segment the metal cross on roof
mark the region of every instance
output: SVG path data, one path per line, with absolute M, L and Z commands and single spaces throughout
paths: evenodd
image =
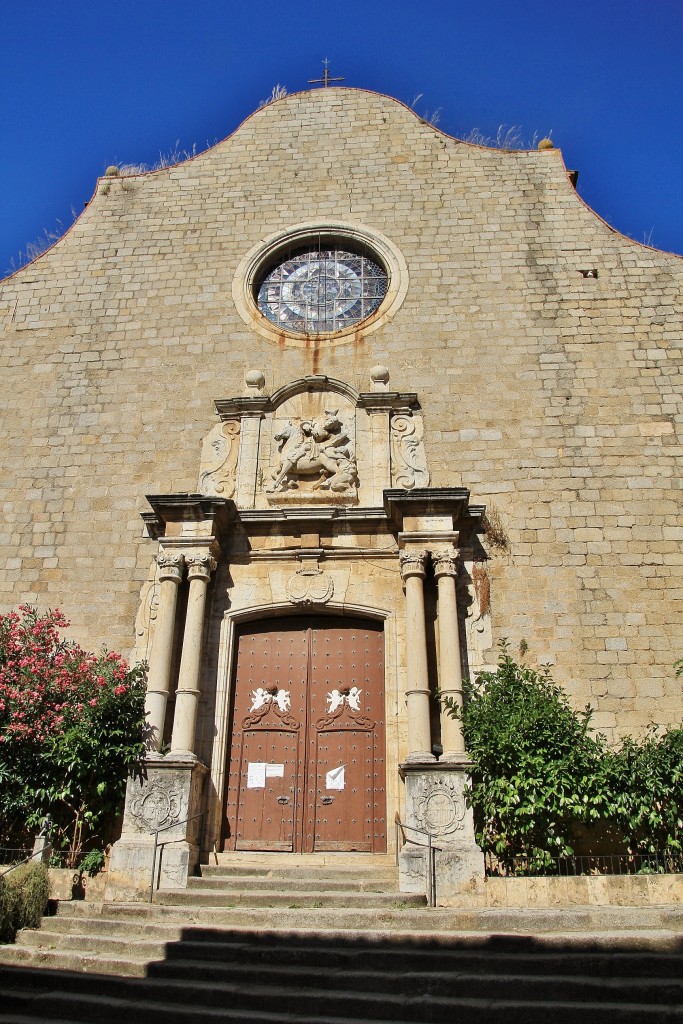
M 345 81 L 345 78 L 341 77 L 330 77 L 328 66 L 330 61 L 326 58 L 323 60 L 324 70 L 322 79 L 312 80 L 308 80 L 309 84 L 321 84 L 326 88 L 332 83 Z

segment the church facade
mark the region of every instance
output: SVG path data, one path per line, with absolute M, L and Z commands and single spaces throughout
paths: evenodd
M 223 142 L 186 163 L 143 175 L 102 177 L 83 216 L 48 253 L 0 284 L 2 423 L 0 600 L 6 609 L 24 601 L 64 610 L 84 646 L 107 645 L 149 662 L 147 712 L 151 733 L 145 780 L 129 783 L 122 834 L 110 865 L 123 881 L 148 878 L 153 831 L 165 828 L 164 880 L 179 885 L 210 850 L 386 856 L 395 850 L 395 820 L 441 843 L 443 867 L 455 887 L 484 870 L 462 794 L 469 766 L 458 723 L 439 709 L 436 690 L 460 701 L 463 677 L 494 665 L 502 637 L 533 664 L 548 664 L 575 704 L 595 707 L 594 725 L 615 739 L 649 724 L 680 722 L 680 689 L 672 665 L 682 652 L 680 456 L 682 261 L 621 237 L 581 203 L 558 149 L 506 153 L 448 138 L 393 98 L 337 87 L 288 96 L 259 110 Z M 420 888 L 424 865 L 405 848 L 401 885 Z

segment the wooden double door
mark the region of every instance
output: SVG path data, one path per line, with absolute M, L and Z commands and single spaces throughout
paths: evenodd
M 384 689 L 384 649 L 382 625 L 369 620 L 319 616 L 278 618 L 246 626 L 238 634 L 226 809 L 226 849 L 303 852 L 324 851 L 384 852 L 386 848 Z

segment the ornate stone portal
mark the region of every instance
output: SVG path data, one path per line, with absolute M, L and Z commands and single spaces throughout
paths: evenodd
M 430 488 L 418 396 L 388 391 L 388 370 L 376 367 L 369 392 L 359 393 L 344 382 L 321 376 L 302 378 L 268 395 L 263 374 L 254 370 L 246 375 L 247 395 L 215 401 L 220 422 L 207 433 L 202 448 L 196 493 L 150 496 L 151 512 L 143 514 L 149 536 L 158 544 L 153 568 L 142 588 L 135 647 L 149 659 L 147 703 L 149 744 L 144 776 L 129 783 L 122 837 L 113 849 L 111 881 L 142 891 L 149 886 L 155 832 L 163 846 L 158 876 L 162 886 L 181 887 L 207 850 L 219 848 L 232 835 L 225 820 L 226 795 L 243 782 L 227 775 L 232 694 L 239 623 L 283 614 L 306 624 L 308 613 L 381 620 L 387 638 L 385 680 L 388 760 L 375 763 L 373 774 L 390 818 L 399 810 L 409 838 L 400 855 L 401 889 L 425 891 L 424 835 L 429 832 L 437 846 L 438 894 L 443 896 L 483 874 L 483 859 L 474 842 L 472 819 L 463 799 L 468 766 L 458 722 L 442 714 L 440 736 L 433 733 L 432 710 L 436 688 L 460 702 L 465 632 L 458 623 L 475 604 L 468 588 L 483 508 L 468 505 L 469 492 L 462 488 Z M 365 689 L 362 678 L 341 686 L 332 672 L 325 691 L 330 727 L 350 713 L 356 729 L 362 727 Z M 252 718 L 278 708 L 287 719 L 291 690 L 263 670 L 251 685 Z M 427 657 L 430 642 L 438 646 L 437 673 Z M 427 606 L 438 608 L 435 636 Z M 405 786 L 401 787 L 395 770 L 399 762 Z

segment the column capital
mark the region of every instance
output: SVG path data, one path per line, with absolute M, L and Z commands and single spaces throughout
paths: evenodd
M 454 550 L 450 549 L 440 549 L 432 552 L 431 556 L 436 579 L 446 576 L 456 578 L 458 574 L 457 556 Z
M 194 579 L 204 579 L 207 583 L 217 566 L 216 559 L 207 552 L 194 552 L 184 556 L 188 569 L 188 578 L 190 581 Z
M 160 581 L 169 579 L 179 584 L 182 579 L 183 569 L 185 562 L 185 556 L 181 553 L 161 550 L 156 557 L 158 569 L 158 577 Z
M 418 550 L 402 550 L 399 555 L 399 562 L 402 579 L 405 580 L 413 576 L 417 576 L 423 580 L 425 576 L 427 557 L 427 552 Z

